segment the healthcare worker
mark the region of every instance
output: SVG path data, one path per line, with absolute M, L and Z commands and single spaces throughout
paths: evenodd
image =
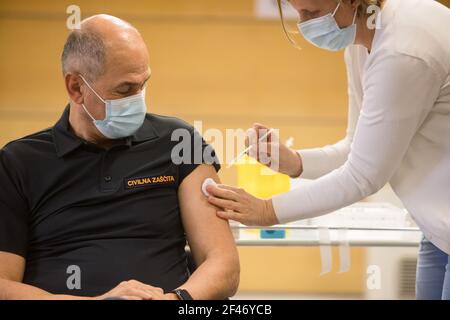
M 248 225 L 266 226 L 320 216 L 357 202 L 378 191 L 389 182 L 424 234 L 419 251 L 416 292 L 418 299 L 450 299 L 450 65 L 450 10 L 433 0 L 289 0 L 290 4 L 299 14 L 298 29 L 307 41 L 325 50 L 337 51 L 345 48 L 345 60 L 348 73 L 349 113 L 347 135 L 343 140 L 331 146 L 295 151 L 279 144 L 279 171 L 294 177 L 314 179 L 298 188 L 268 199 L 259 199 L 238 188 L 223 185 L 207 187 L 210 203 L 219 207 L 218 216 Z M 372 28 L 372 4 L 380 7 L 377 28 Z M 269 136 L 267 151 L 278 146 L 271 144 L 275 137 Z M 257 129 L 265 127 L 256 124 Z

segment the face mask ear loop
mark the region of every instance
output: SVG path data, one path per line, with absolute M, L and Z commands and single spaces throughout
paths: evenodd
M 101 97 L 97 93 L 89 84 L 81 74 L 79 75 L 80 77 L 92 92 L 105 104 L 106 104 L 105 100 Z
M 341 5 L 342 2 L 340 0 L 337 6 L 332 15 L 334 17 L 336 14 Z
M 90 113 L 87 109 L 84 104 L 81 104 L 83 108 L 85 111 L 93 121 L 97 121 L 96 120 Z
M 79 76 L 88 87 L 102 102 L 106 104 L 106 103 L 96 92 L 89 84 L 81 74 Z M 82 106 L 85 111 L 93 121 L 97 121 L 96 120 L 90 113 L 87 109 L 83 103 Z
M 356 21 L 358 11 L 358 7 L 357 9 L 356 7 L 355 12 L 352 25 L 354 25 Z

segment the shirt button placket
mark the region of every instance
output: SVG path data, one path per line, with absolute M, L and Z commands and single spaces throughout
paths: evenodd
M 106 151 L 102 154 L 101 169 L 101 190 L 104 191 L 109 191 L 113 190 L 113 178 L 110 173 L 109 171 L 111 166 L 110 165 L 111 157 L 110 152 Z

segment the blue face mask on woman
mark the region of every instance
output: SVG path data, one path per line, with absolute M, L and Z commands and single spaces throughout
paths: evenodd
M 356 24 L 355 24 L 357 13 L 356 9 L 352 25 L 348 27 L 340 29 L 334 17 L 342 2 L 339 2 L 334 12 L 321 17 L 309 20 L 298 24 L 298 28 L 303 35 L 305 39 L 314 45 L 320 48 L 332 51 L 337 51 L 345 48 L 354 43 L 356 36 Z
M 141 93 L 121 99 L 109 100 L 104 100 L 89 84 L 84 78 L 85 77 L 79 75 L 93 93 L 105 104 L 105 119 L 101 120 L 96 120 L 88 111 L 84 104 L 82 104 L 85 111 L 93 121 L 97 129 L 106 137 L 110 139 L 119 139 L 133 135 L 142 125 L 145 119 L 146 112 L 145 93 L 145 88 Z

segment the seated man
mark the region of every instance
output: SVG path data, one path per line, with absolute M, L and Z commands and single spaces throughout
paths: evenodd
M 150 76 L 147 48 L 138 31 L 129 24 L 115 17 L 100 15 L 83 20 L 80 29 L 70 34 L 65 45 L 62 60 L 65 83 L 70 102 L 55 126 L 9 143 L 0 152 L 0 299 L 101 299 L 117 297 L 128 299 L 202 299 L 223 299 L 235 294 L 239 281 L 239 259 L 228 223 L 217 218 L 214 209 L 201 192 L 201 184 L 208 176 L 218 181 L 218 164 L 175 162 L 171 153 L 179 141 L 172 141 L 172 131 L 179 129 L 188 130 L 190 143 L 195 142 L 198 135 L 193 128 L 180 120 L 146 113 L 145 100 L 145 85 Z M 185 248 L 187 239 L 198 268 L 191 276 L 188 271 Z M 209 147 L 200 137 L 200 148 Z

